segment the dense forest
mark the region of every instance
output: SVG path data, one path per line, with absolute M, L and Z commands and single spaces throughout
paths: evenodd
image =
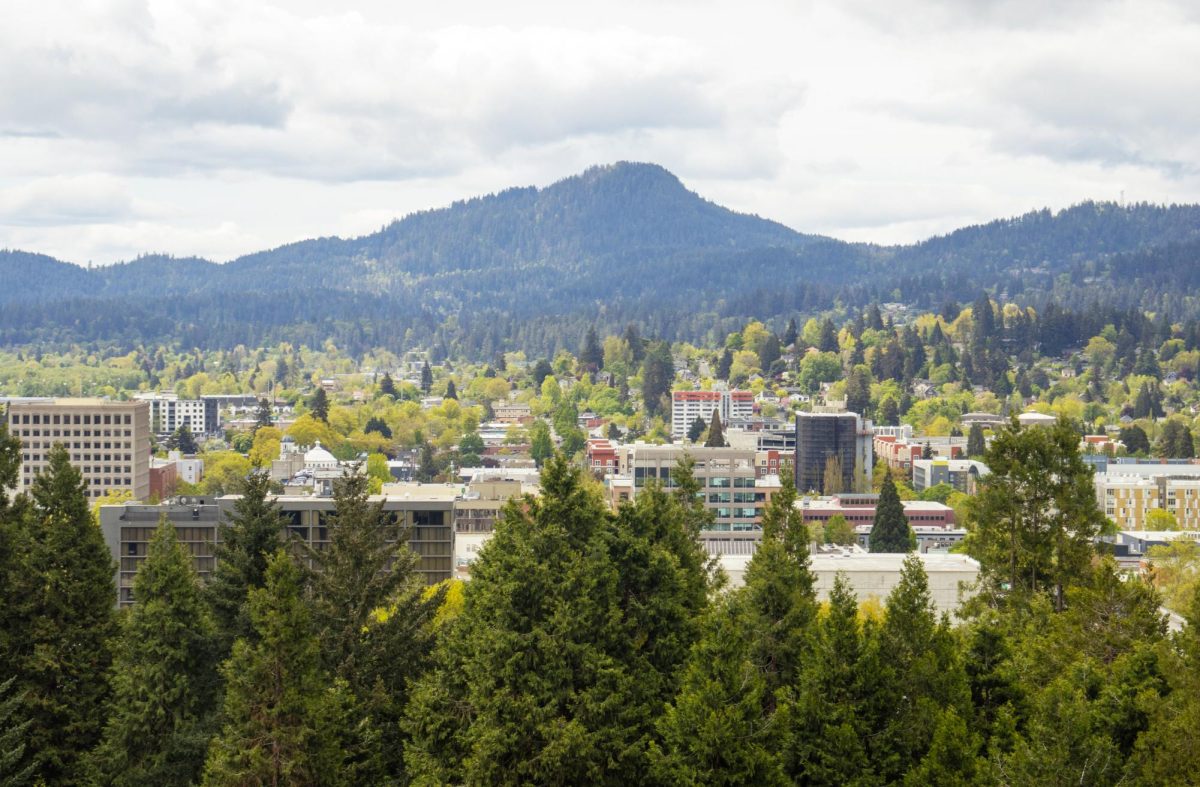
M 855 244 L 799 233 L 765 219 L 731 212 L 690 192 L 670 173 L 654 165 L 623 163 L 589 170 L 543 189 L 519 188 L 408 216 L 362 238 L 307 240 L 220 264 L 150 255 L 124 264 L 86 269 L 41 255 L 15 251 L 0 252 L 0 266 L 6 285 L 0 293 L 0 345 L 57 347 L 79 343 L 122 349 L 163 341 L 211 349 L 289 342 L 319 347 L 327 338 L 354 353 L 425 346 L 439 355 L 486 359 L 505 349 L 550 356 L 573 343 L 592 324 L 615 333 L 631 322 L 663 340 L 713 343 L 753 317 L 779 330 L 787 319 L 858 309 L 871 303 L 896 302 L 934 311 L 948 301 L 969 301 L 985 290 L 998 299 L 1040 308 L 1050 302 L 1082 313 L 1095 308 L 1148 311 L 1180 320 L 1200 316 L 1200 301 L 1190 294 L 1200 248 L 1200 207 L 1086 203 L 1055 213 L 1046 209 L 901 247 Z

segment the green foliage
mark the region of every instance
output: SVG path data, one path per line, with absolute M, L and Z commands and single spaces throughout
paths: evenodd
M 1020 428 L 1014 424 L 998 431 L 984 459 L 992 472 L 981 483 L 981 489 L 971 504 L 971 528 L 966 540 L 968 553 L 981 562 L 981 577 L 994 598 L 1049 592 L 1058 610 L 1064 609 L 1066 588 L 1085 577 L 1093 552 L 1092 539 L 1101 532 L 1106 522 L 1096 503 L 1092 469 L 1082 461 L 1078 449 L 1078 433 L 1062 418 L 1054 427 Z
M 700 416 L 697 416 L 690 426 L 686 435 L 689 442 L 695 443 L 701 437 L 708 426 Z
M 319 645 L 307 605 L 302 598 L 301 572 L 282 549 L 269 558 L 265 586 L 249 591 L 249 610 L 255 640 L 239 639 L 222 670 L 226 685 L 222 729 L 210 746 L 203 782 L 207 785 L 244 784 L 342 784 L 343 757 L 339 739 L 340 700 L 321 671 Z
M 916 547 L 916 538 L 905 514 L 895 484 L 890 473 L 884 476 L 875 512 L 874 519 L 869 541 L 870 552 L 894 553 L 899 552 L 912 552 Z
M 201 776 L 208 744 L 210 717 L 216 698 L 217 670 L 214 630 L 189 553 L 176 540 L 175 527 L 163 517 L 149 544 L 147 555 L 134 578 L 133 591 L 136 603 L 121 625 L 121 633 L 114 646 L 112 674 L 113 697 L 102 740 L 90 763 L 100 783 L 115 785 L 191 785 Z
M 243 479 L 238 488 L 240 495 L 228 520 L 219 526 L 219 537 L 214 549 L 216 563 L 213 574 L 204 591 L 212 612 L 219 655 L 228 656 L 236 639 L 254 640 L 255 633 L 251 623 L 248 606 L 249 590 L 265 586 L 268 559 L 280 546 L 284 522 L 278 507 L 270 498 L 270 478 L 266 472 L 255 472 Z
M 853 526 L 840 514 L 835 514 L 826 521 L 823 530 L 824 543 L 840 545 L 850 545 L 857 542 L 857 535 Z
M 969 429 L 966 449 L 966 453 L 968 457 L 976 459 L 982 458 L 986 451 L 986 444 L 984 435 L 982 425 L 978 423 L 973 423 Z
M 665 342 L 655 342 L 650 345 L 643 361 L 642 372 L 642 398 L 646 412 L 651 415 L 662 415 L 668 412 L 666 402 L 670 393 L 675 374 L 675 369 L 669 345 Z
M 31 506 L 24 512 L 18 539 L 22 551 L 6 592 L 4 642 L 7 650 L 4 674 L 15 676 L 22 699 L 21 715 L 31 723 L 25 734 L 26 748 L 24 765 L 34 764 L 34 780 L 51 785 L 73 785 L 83 780 L 81 757 L 99 741 L 109 694 L 108 671 L 111 661 L 110 643 L 115 632 L 115 567 L 85 498 L 86 483 L 77 469 L 71 466 L 66 450 L 59 443 L 49 452 L 48 467 L 33 481 Z
M 26 747 L 25 738 L 30 722 L 21 717 L 22 696 L 15 692 L 16 677 L 12 677 L 0 683 L 0 785 L 7 787 L 21 787 L 30 781 L 34 767 L 32 763 L 22 764 Z
M 715 447 L 720 448 L 726 445 L 721 424 L 719 410 L 714 410 L 712 416 L 712 420 L 708 428 L 708 434 L 705 443 L 705 447 Z

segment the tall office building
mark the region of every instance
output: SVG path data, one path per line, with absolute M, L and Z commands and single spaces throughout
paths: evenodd
M 134 396 L 135 400 L 147 402 L 150 406 L 150 416 L 151 428 L 158 437 L 165 438 L 169 436 L 182 426 L 187 426 L 189 431 L 198 438 L 212 431 L 214 427 L 209 426 L 206 411 L 206 404 L 204 400 L 196 399 L 180 399 L 175 393 L 141 393 Z
M 98 399 L 70 399 L 64 398 L 10 403 L 8 410 L 9 432 L 21 440 L 22 463 L 17 487 L 18 491 L 27 491 L 38 474 L 45 470 L 50 450 L 57 443 L 62 443 L 68 451 L 72 465 L 80 469 L 88 485 L 88 497 L 99 498 L 110 492 L 130 491 L 135 499 L 147 500 L 150 490 L 150 405 L 140 401 L 117 402 Z
M 872 431 L 870 422 L 851 412 L 835 413 L 798 413 L 796 419 L 796 442 L 794 476 L 797 489 L 801 494 L 812 491 L 828 495 L 834 491 L 851 492 L 868 490 L 873 466 Z M 836 458 L 841 465 L 841 490 L 825 489 L 825 472 L 830 460 Z

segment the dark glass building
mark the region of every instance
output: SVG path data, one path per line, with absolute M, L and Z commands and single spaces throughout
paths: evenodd
M 856 413 L 843 412 L 839 413 L 797 413 L 795 426 L 796 442 L 794 469 L 794 478 L 797 490 L 802 494 L 815 491 L 820 494 L 830 494 L 835 491 L 848 492 L 857 491 L 862 476 L 869 477 L 872 467 L 872 444 L 869 425 L 865 428 L 862 419 Z M 825 490 L 825 471 L 830 458 L 837 458 L 841 467 L 841 490 Z

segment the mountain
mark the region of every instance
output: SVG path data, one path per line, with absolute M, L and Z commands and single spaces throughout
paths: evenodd
M 1170 308 L 1172 316 L 1193 316 L 1200 306 L 1178 293 L 1159 265 L 1188 276 L 1200 245 L 1200 207 L 1085 203 L 1057 213 L 1045 210 L 960 230 L 910 246 L 882 247 L 802 234 L 773 221 L 728 210 L 698 196 L 660 166 L 624 162 L 592 169 L 543 188 L 516 188 L 408 216 L 362 238 L 316 238 L 245 256 L 222 265 L 203 260 L 153 256 L 88 270 L 41 255 L 0 251 L 0 344 L 83 342 L 121 346 L 176 341 L 188 346 L 258 345 L 284 340 L 318 345 L 329 338 L 348 349 L 423 345 L 482 358 L 512 347 L 542 354 L 576 346 L 589 323 L 614 331 L 635 321 L 646 335 L 698 341 L 719 338 L 749 317 L 783 319 L 828 311 L 836 301 L 846 306 L 895 300 L 936 308 L 947 300 L 971 300 L 985 289 L 1035 306 L 1052 295 L 1067 302 L 1089 299 L 1126 308 Z M 1135 270 L 1140 291 L 1122 285 Z

